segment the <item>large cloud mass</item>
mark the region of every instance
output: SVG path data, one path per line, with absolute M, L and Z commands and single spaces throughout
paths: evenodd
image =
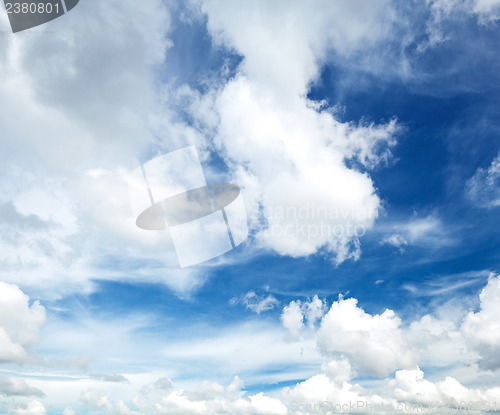
M 233 171 L 235 178 L 245 189 L 245 197 L 258 243 L 283 255 L 308 256 L 323 248 L 334 255 L 337 262 L 360 255 L 359 237 L 374 224 L 380 204 L 373 182 L 368 175 L 346 165 L 348 159 L 367 169 L 386 161 L 390 155 L 388 147 L 395 144 L 394 137 L 398 129 L 394 121 L 379 125 L 342 123 L 321 103 L 311 101 L 306 97 L 310 84 L 318 78 L 323 60 L 332 50 L 340 54 L 348 54 L 383 37 L 388 28 L 381 21 L 389 2 L 319 2 L 308 4 L 296 1 L 281 3 L 264 2 L 234 3 L 206 1 L 199 7 L 208 17 L 208 27 L 215 41 L 235 51 L 243 57 L 235 77 L 217 91 L 213 100 L 219 123 L 213 125 L 213 114 L 199 105 L 192 105 L 193 116 L 212 124 L 214 130 L 216 150 L 221 153 Z
M 384 376 L 400 368 L 412 367 L 416 362 L 416 358 L 403 337 L 402 331 L 400 327 L 401 321 L 391 309 L 379 315 L 370 315 L 357 306 L 357 300 L 352 298 L 335 302 L 323 319 L 318 334 L 318 345 L 323 352 L 348 356 L 355 364 L 365 372 L 379 376 Z
M 17 286 L 0 282 L 0 362 L 21 361 L 25 360 L 28 356 L 29 348 L 35 345 L 38 341 L 38 335 L 40 326 L 44 324 L 46 316 L 44 307 L 37 301 L 30 305 L 28 296 L 23 293 Z
M 491 275 L 487 285 L 482 290 L 480 296 L 480 310 L 477 312 L 469 312 L 464 321 L 461 328 L 467 341 L 480 355 L 479 363 L 482 368 L 493 370 L 500 368 L 500 323 L 498 317 L 500 313 L 500 277 Z

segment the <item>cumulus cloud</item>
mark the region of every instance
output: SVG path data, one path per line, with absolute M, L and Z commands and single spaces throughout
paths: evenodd
M 466 187 L 467 195 L 473 203 L 481 207 L 490 208 L 500 206 L 500 153 L 492 162 L 490 166 L 487 169 L 479 168 L 471 179 L 467 183 Z
M 303 303 L 298 300 L 292 301 L 283 310 L 281 317 L 282 324 L 289 332 L 291 338 L 295 340 L 302 336 L 315 338 L 318 349 L 325 358 L 335 360 L 323 362 L 322 371 L 334 378 L 338 375 L 341 379 L 348 380 L 358 374 L 385 377 L 397 370 L 409 370 L 418 364 L 435 369 L 478 365 L 481 370 L 495 370 L 499 369 L 498 358 L 500 344 L 495 316 L 499 312 L 500 296 L 498 290 L 500 278 L 495 274 L 491 274 L 488 282 L 480 294 L 480 309 L 476 312 L 468 312 L 468 307 L 473 303 L 473 299 L 447 302 L 436 308 L 432 314 L 425 314 L 405 324 L 392 310 L 387 310 L 381 314 L 372 315 L 364 311 L 358 304 L 358 300 L 354 298 L 345 299 L 341 295 L 325 314 L 325 305 L 315 297 L 314 301 Z M 443 277 L 443 281 L 429 281 L 427 287 L 412 287 L 423 295 L 434 296 L 450 293 L 458 289 L 480 283 L 485 278 L 485 271 Z M 304 331 L 306 321 L 310 321 L 311 316 L 307 317 L 307 309 L 316 303 L 315 322 L 319 318 L 319 328 L 314 324 L 309 326 L 314 330 Z
M 469 312 L 463 322 L 461 329 L 467 341 L 474 350 L 480 354 L 479 366 L 485 369 L 494 370 L 500 368 L 500 324 L 498 318 L 500 311 L 500 276 L 491 274 L 487 284 L 482 290 L 480 294 L 480 310 L 477 312 Z
M 417 357 L 405 340 L 401 327 L 401 321 L 392 310 L 386 310 L 383 314 L 370 315 L 357 305 L 357 300 L 353 298 L 345 299 L 340 298 L 339 301 L 333 303 L 327 314 L 323 317 L 318 333 L 318 345 L 322 353 L 339 356 L 347 356 L 359 370 L 377 376 L 385 376 L 398 369 L 413 366 L 417 361 Z
M 442 367 L 449 367 L 455 365 L 459 362 L 463 362 L 468 364 L 472 363 L 474 357 L 466 345 L 460 329 L 460 322 L 455 321 L 448 316 L 440 318 L 432 315 L 426 314 L 419 319 L 412 322 L 405 332 L 405 339 L 419 352 L 419 364 L 424 366 L 437 368 Z M 454 309 L 455 317 L 463 316 L 463 310 L 458 310 Z
M 326 311 L 326 304 L 315 295 L 312 300 L 303 302 L 299 300 L 290 302 L 289 305 L 284 307 L 282 311 L 281 318 L 282 324 L 289 332 L 292 339 L 298 339 L 301 330 L 304 326 L 304 320 L 307 321 L 308 328 L 314 328 L 317 321 L 322 318 Z
M 389 382 L 395 398 L 403 402 L 422 404 L 427 408 L 431 407 L 437 410 L 438 408 L 456 410 L 466 407 L 470 410 L 491 409 L 500 395 L 500 388 L 497 387 L 483 390 L 477 389 L 471 389 L 466 387 L 452 377 L 448 376 L 443 380 L 436 382 L 432 382 L 424 379 L 424 372 L 418 367 L 415 369 L 397 371 L 394 379 Z
M 37 388 L 29 386 L 24 379 L 14 378 L 4 376 L 0 376 L 0 396 L 34 396 L 42 398 L 45 397 L 44 392 Z
M 500 397 L 500 387 L 478 389 L 468 388 L 451 376 L 433 381 L 425 379 L 424 372 L 418 367 L 396 371 L 394 375 L 381 382 L 378 394 L 353 381 L 354 373 L 347 360 L 332 361 L 323 367 L 323 373 L 312 376 L 292 386 L 286 387 L 273 392 L 252 394 L 247 392 L 241 380 L 237 375 L 227 387 L 212 381 L 204 381 L 195 389 L 185 389 L 174 386 L 170 380 L 164 388 L 164 378 L 145 387 L 133 397 L 126 406 L 121 400 L 114 400 L 102 391 L 88 390 L 82 393 L 81 399 L 90 408 L 111 414 L 127 414 L 140 412 L 149 415 L 168 413 L 173 414 L 246 414 L 250 415 L 263 414 L 286 414 L 297 413 L 301 414 L 326 413 L 361 413 L 374 411 L 387 412 L 403 411 L 405 407 L 417 411 L 458 410 L 465 401 L 472 409 L 483 408 L 493 409 L 494 402 Z
M 27 359 L 31 347 L 38 343 L 39 329 L 45 322 L 46 317 L 44 308 L 37 300 L 30 305 L 29 298 L 15 285 L 0 282 L 0 362 L 21 362 Z
M 352 367 L 348 359 L 345 358 L 337 360 L 332 360 L 322 365 L 322 371 L 331 379 L 337 384 L 341 384 L 349 381 L 355 377 L 356 373 Z
M 286 414 L 288 409 L 277 399 L 266 396 L 262 393 L 246 396 L 241 380 L 236 376 L 230 384 L 225 387 L 215 382 L 205 381 L 198 392 L 190 392 L 182 389 L 164 390 L 156 390 L 156 394 L 138 395 L 133 399 L 133 404 L 143 412 L 149 414 L 218 414 L 223 413 L 254 414 Z
M 331 110 L 305 98 L 310 84 L 317 78 L 323 61 L 331 50 L 341 54 L 365 46 L 384 36 L 386 29 L 379 19 L 383 16 L 390 2 L 361 2 L 315 3 L 313 7 L 296 1 L 277 4 L 262 2 L 229 5 L 218 1 L 195 2 L 208 18 L 208 29 L 216 42 L 244 57 L 235 77 L 212 93 L 211 97 L 217 117 L 201 105 L 191 106 L 192 116 L 198 120 L 206 118 L 214 133 L 214 147 L 224 158 L 237 182 L 244 186 L 247 209 L 251 217 L 253 234 L 258 243 L 281 254 L 297 257 L 311 255 L 323 249 L 332 254 L 337 262 L 360 257 L 359 237 L 372 226 L 377 216 L 380 202 L 370 177 L 358 169 L 346 167 L 346 159 L 366 169 L 387 162 L 399 128 L 394 120 L 383 125 L 338 122 Z M 351 21 L 345 25 L 347 15 Z
M 443 408 L 461 401 L 492 402 L 500 397 L 500 388 L 488 386 L 488 379 L 496 379 L 497 353 L 495 317 L 499 300 L 499 277 L 492 274 L 481 294 L 479 311 L 467 313 L 467 308 L 448 304 L 405 325 L 391 310 L 372 315 L 363 310 L 355 298 L 339 299 L 327 310 L 324 302 L 316 296 L 307 301 L 292 301 L 283 309 L 282 324 L 295 331 L 299 342 L 280 341 L 284 333 L 277 326 L 231 327 L 226 334 L 211 338 L 196 337 L 189 342 L 177 343 L 165 348 L 160 358 L 168 366 L 174 361 L 179 378 L 184 372 L 183 361 L 190 370 L 202 361 L 204 366 L 225 374 L 242 374 L 227 386 L 211 381 L 204 381 L 200 387 L 178 387 L 168 378 L 162 377 L 153 382 L 153 374 L 126 375 L 130 382 L 101 383 L 85 390 L 89 380 L 87 376 L 78 384 L 83 390 L 80 401 L 89 408 L 110 414 L 211 413 L 288 413 L 301 407 L 313 407 L 321 402 L 344 404 L 361 401 L 395 410 L 401 404 L 429 405 L 438 403 Z M 253 383 L 288 381 L 295 379 L 306 379 L 293 386 L 259 394 L 245 392 L 241 379 L 251 379 Z M 289 366 L 291 361 L 295 365 L 291 372 L 264 377 L 261 373 L 277 366 Z M 432 369 L 432 377 L 427 379 L 423 373 Z M 476 382 L 483 376 L 487 380 L 482 386 Z M 367 374 L 378 378 L 365 383 Z M 36 384 L 47 391 L 44 381 Z M 296 367 L 302 363 L 305 368 L 302 372 Z M 319 349 L 323 356 L 311 355 Z M 489 333 L 487 337 L 476 336 L 484 332 Z M 66 386 L 57 383 L 58 390 Z M 76 384 L 72 377 L 67 383 Z M 120 339 L 122 346 L 127 342 Z
M 23 405 L 18 405 L 10 409 L 9 411 L 17 415 L 46 415 L 47 411 L 42 403 L 36 400 L 33 400 L 28 403 Z
M 298 384 L 292 388 L 284 388 L 282 392 L 282 399 L 287 405 L 291 413 L 307 414 L 320 413 L 362 413 L 371 409 L 364 406 L 368 403 L 372 405 L 390 404 L 391 400 L 384 398 L 365 389 L 361 385 L 344 381 L 341 383 L 334 380 L 324 374 L 318 374 Z
M 121 400 L 117 402 L 112 402 L 108 396 L 104 391 L 96 389 L 90 389 L 82 392 L 80 397 L 80 401 L 86 406 L 95 411 L 103 411 L 108 414 L 127 415 L 132 415 L 138 413 L 129 409 L 127 405 Z
M 319 113 L 299 100 L 298 108 L 282 108 L 266 90 L 243 76 L 229 83 L 218 99 L 218 105 L 221 116 L 217 139 L 219 150 L 234 169 L 235 180 L 251 187 L 248 196 L 256 198 L 247 200 L 247 207 L 253 221 L 253 230 L 259 243 L 284 255 L 303 256 L 313 254 L 323 247 L 334 254 L 337 261 L 360 257 L 359 239 L 373 224 L 377 216 L 380 202 L 371 180 L 367 175 L 346 167 L 343 159 L 357 156 L 365 158 L 364 150 L 356 145 L 353 135 L 364 137 L 371 141 L 371 135 L 378 135 L 382 141 L 391 140 L 396 130 L 396 125 L 359 127 L 366 131 L 361 133 L 356 127 L 340 124 L 327 112 Z
M 284 307 L 281 316 L 281 320 L 285 328 L 289 331 L 292 338 L 298 338 L 301 328 L 304 326 L 303 321 L 304 317 L 301 307 L 300 301 L 291 301 L 289 305 Z
M 469 388 L 450 375 L 434 381 L 426 379 L 423 371 L 418 367 L 396 371 L 394 375 L 381 382 L 377 393 L 352 380 L 353 372 L 347 360 L 331 361 L 324 369 L 324 373 L 314 375 L 292 386 L 286 387 L 273 392 L 252 394 L 246 391 L 240 378 L 236 376 L 230 384 L 225 386 L 213 381 L 204 381 L 196 388 L 185 389 L 176 387 L 169 381 L 168 387 L 159 387 L 158 382 L 148 385 L 133 397 L 126 406 L 122 401 L 113 399 L 102 391 L 89 390 L 82 393 L 82 401 L 91 408 L 110 414 L 120 414 L 141 413 L 149 415 L 168 413 L 173 414 L 246 414 L 250 415 L 265 414 L 279 414 L 350 413 L 412 411 L 419 412 L 427 410 L 431 413 L 443 413 L 456 411 L 466 405 L 472 410 L 482 409 L 493 410 L 494 404 L 500 396 L 500 388 Z

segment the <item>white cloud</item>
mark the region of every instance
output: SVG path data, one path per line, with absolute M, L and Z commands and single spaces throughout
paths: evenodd
M 289 305 L 284 307 L 281 316 L 281 320 L 283 325 L 289 332 L 292 339 L 298 339 L 302 328 L 304 327 L 304 320 L 306 320 L 309 328 L 313 329 L 318 320 L 322 318 L 326 311 L 326 304 L 315 295 L 312 300 L 303 302 L 299 300 L 290 302 Z
M 25 360 L 29 355 L 29 349 L 38 343 L 39 327 L 44 324 L 46 317 L 44 308 L 37 300 L 30 305 L 28 296 L 23 293 L 17 286 L 10 284 L 0 282 L 0 362 L 21 361 Z
M 109 322 L 91 326 L 79 339 L 72 331 L 64 330 L 64 336 L 88 350 L 93 349 L 105 360 L 113 354 L 114 361 L 154 368 L 150 372 L 139 374 L 124 373 L 129 382 L 109 382 L 102 376 L 61 379 L 57 376 L 54 380 L 40 379 L 29 382 L 45 392 L 51 405 L 75 405 L 69 398 L 81 393 L 83 404 L 110 414 L 138 412 L 152 414 L 168 411 L 175 413 L 283 413 L 283 408 L 296 409 L 301 405 L 313 405 L 323 402 L 347 404 L 360 401 L 397 408 L 398 403 L 433 404 L 448 405 L 455 400 L 493 401 L 499 398 L 500 389 L 489 386 L 497 382 L 498 372 L 481 371 L 476 365 L 477 361 L 488 370 L 495 370 L 493 359 L 498 354 L 495 336 L 499 278 L 492 275 L 481 295 L 481 310 L 467 314 L 467 303 L 461 299 L 459 306 L 449 303 L 406 325 L 390 310 L 378 315 L 370 315 L 358 306 L 356 299 L 341 299 L 333 304 L 327 314 L 320 317 L 326 308 L 324 302 L 315 297 L 308 301 L 294 301 L 284 308 L 283 315 L 291 318 L 289 328 L 297 330 L 297 342 L 286 342 L 285 331 L 274 325 L 253 323 L 228 327 L 218 333 L 198 334 L 187 341 L 173 340 L 167 347 L 162 343 L 153 344 L 141 336 L 141 352 L 153 360 L 128 360 L 136 354 L 130 339 L 134 337 L 131 329 L 123 330 L 124 322 L 115 322 L 121 329 L 113 329 Z M 193 379 L 205 378 L 213 372 L 223 379 L 238 373 L 245 382 L 257 384 L 306 379 L 296 385 L 264 394 L 246 394 L 239 378 L 226 387 L 210 380 L 196 388 Z M 184 378 L 188 371 L 191 379 L 180 388 L 169 379 Z M 155 364 L 160 359 L 168 370 L 160 377 Z M 427 380 L 418 365 L 433 374 Z M 488 338 L 476 336 L 477 332 L 488 332 Z M 366 382 L 366 375 L 380 377 Z M 276 367 L 290 369 L 273 372 Z M 59 339 L 52 335 L 52 341 L 58 343 Z M 54 400 L 53 393 L 62 395 Z M 89 340 L 93 332 L 97 339 Z M 101 345 L 109 343 L 109 350 Z
M 319 299 L 317 295 L 315 295 L 312 300 L 308 301 L 303 304 L 304 314 L 310 328 L 314 327 L 318 321 L 322 318 L 327 310 L 326 303 Z
M 442 367 L 452 366 L 460 362 L 468 364 L 472 363 L 473 356 L 467 348 L 462 335 L 459 329 L 460 324 L 446 317 L 440 318 L 432 315 L 426 314 L 418 320 L 412 322 L 405 332 L 405 337 L 410 344 L 419 352 L 420 359 L 419 364 L 424 366 L 437 368 Z M 463 314 L 463 310 L 457 310 L 453 310 L 457 317 Z
M 471 346 L 475 350 L 480 354 L 479 366 L 485 369 L 494 370 L 500 368 L 500 323 L 498 319 L 500 311 L 500 276 L 491 274 L 487 284 L 480 293 L 480 310 L 477 312 L 469 312 L 463 322 L 461 329 L 467 341 Z
M 473 0 L 473 11 L 481 16 L 481 18 L 487 22 L 494 21 L 500 19 L 500 0 Z
M 485 24 L 491 23 L 499 19 L 500 19 L 500 0 L 428 0 L 433 16 L 435 23 L 446 18 L 454 17 L 456 18 L 464 14 L 467 15 L 476 15 L 480 23 Z
M 244 56 L 243 71 L 257 82 L 285 94 L 298 94 L 305 95 L 310 81 L 316 78 L 319 70 L 318 61 L 323 59 L 330 47 L 341 53 L 351 53 L 362 47 L 368 47 L 387 33 L 387 27 L 389 1 L 371 2 L 362 0 L 337 2 L 319 1 L 309 5 L 299 1 L 280 1 L 272 3 L 262 1 L 240 4 L 228 4 L 222 1 L 200 1 L 203 12 L 207 14 L 209 30 L 217 42 L 235 49 Z
M 433 276 L 422 277 L 418 282 L 408 282 L 403 284 L 402 287 L 417 296 L 421 296 L 442 297 L 446 295 L 450 295 L 453 292 L 468 287 L 481 286 L 491 273 L 489 270 L 481 270 L 479 271 L 471 271 L 457 274 L 441 275 L 437 278 Z
M 392 310 L 385 310 L 383 314 L 370 315 L 357 305 L 357 300 L 353 298 L 345 299 L 340 298 L 338 302 L 334 302 L 327 314 L 323 317 L 318 333 L 318 346 L 324 354 L 338 356 L 347 356 L 359 371 L 378 376 L 385 376 L 400 368 L 409 367 L 417 363 L 417 357 L 405 340 L 401 327 L 401 321 Z
M 380 243 L 383 244 L 388 244 L 393 246 L 397 248 L 400 252 L 401 253 L 405 253 L 406 249 L 408 243 L 406 239 L 402 236 L 398 234 L 392 234 L 394 235 L 387 236 L 382 239 Z
M 357 127 L 340 124 L 327 112 L 318 113 L 299 97 L 294 108 L 283 108 L 283 104 L 275 100 L 269 92 L 245 77 L 241 76 L 228 84 L 217 101 L 221 119 L 217 137 L 218 149 L 235 169 L 235 181 L 255 186 L 245 196 L 247 210 L 254 221 L 259 214 L 264 216 L 253 228 L 259 243 L 284 255 L 303 256 L 313 254 L 323 247 L 334 254 L 337 261 L 359 257 L 359 238 L 374 224 L 380 203 L 371 180 L 368 176 L 345 166 L 344 159 L 356 157 L 364 162 L 372 158 L 373 145 L 366 143 L 376 136 L 382 141 L 389 141 L 396 132 L 396 125 Z M 248 200 L 248 196 L 254 196 L 256 200 Z M 256 211 L 255 206 L 261 206 L 260 212 Z
M 392 224 L 388 227 L 390 234 L 384 236 L 380 242 L 382 244 L 388 244 L 398 248 L 401 253 L 405 252 L 408 246 L 414 246 L 433 249 L 433 250 L 454 244 L 454 240 L 451 235 L 452 229 L 448 228 L 444 222 L 435 214 L 430 214 L 421 218 L 415 214 L 413 217 L 406 221 L 397 222 Z
M 236 324 L 221 329 L 213 333 L 199 333 L 190 337 L 189 341 L 179 340 L 173 341 L 161 348 L 161 354 L 158 358 L 165 363 L 170 361 L 169 366 L 173 372 L 170 376 L 174 379 L 187 371 L 202 376 L 215 371 L 226 376 L 237 374 L 245 377 L 246 381 L 260 383 L 272 383 L 309 376 L 314 367 L 319 367 L 322 359 L 317 350 L 315 339 L 308 336 L 293 342 L 287 341 L 287 331 L 278 325 L 254 320 L 243 324 Z
M 322 365 L 322 371 L 337 384 L 341 384 L 349 381 L 355 377 L 356 373 L 353 369 L 348 359 L 344 358 L 339 360 L 332 360 L 327 363 Z
M 304 326 L 303 321 L 304 318 L 303 313 L 301 306 L 300 301 L 291 301 L 289 305 L 284 307 L 281 316 L 281 320 L 285 328 L 289 331 L 292 338 L 295 339 L 299 337 L 300 330 Z
M 237 375 L 226 388 L 215 382 L 205 381 L 198 392 L 191 392 L 180 389 L 156 391 L 156 394 L 138 395 L 133 399 L 134 404 L 143 412 L 149 414 L 219 414 L 223 413 L 248 415 L 267 414 L 285 415 L 287 411 L 285 406 L 277 399 L 266 396 L 262 393 L 244 396 L 243 384 Z
M 246 308 L 251 310 L 258 314 L 272 309 L 280 303 L 274 296 L 270 294 L 266 296 L 257 295 L 254 291 L 250 291 L 240 298 L 232 298 L 229 303 L 233 304 L 242 303 Z
M 466 189 L 468 197 L 472 200 L 473 203 L 481 207 L 490 208 L 500 206 L 500 153 L 492 162 L 490 166 L 487 169 L 479 168 L 471 179 L 467 182 Z
M 379 405 L 384 402 L 383 398 L 367 390 L 358 384 L 353 384 L 346 381 L 342 382 L 338 382 L 323 374 L 319 374 L 308 379 L 292 388 L 284 388 L 282 394 L 282 401 L 285 402 L 291 413 L 307 414 L 322 413 L 362 413 L 367 411 L 366 403 L 373 405 Z
M 312 5 L 295 1 L 278 3 L 258 2 L 235 5 L 214 1 L 196 2 L 208 18 L 208 28 L 215 41 L 241 54 L 243 59 L 236 76 L 225 85 L 208 94 L 218 116 L 207 110 L 199 97 L 190 106 L 193 117 L 199 121 L 205 119 L 215 135 L 215 147 L 232 169 L 235 181 L 243 186 L 247 209 L 253 221 L 253 232 L 258 243 L 283 255 L 308 256 L 323 248 L 334 256 L 337 262 L 360 257 L 359 237 L 372 226 L 376 218 L 380 202 L 370 177 L 344 164 L 347 158 L 369 168 L 387 161 L 398 127 L 394 121 L 383 125 L 342 123 L 320 105 L 305 98 L 310 83 L 317 78 L 322 62 L 331 50 L 344 54 L 365 47 L 384 36 L 387 26 L 381 23 L 390 2 L 319 2 Z
M 16 406 L 8 411 L 18 415 L 46 415 L 47 411 L 42 403 L 36 400 L 31 400 L 28 404 L 20 405 Z
M 7 377 L 0 375 L 0 396 L 30 396 L 43 397 L 46 395 L 39 389 L 28 385 L 28 383 L 24 379 Z
M 0 205 L 2 216 L 0 243 L 0 279 L 16 283 L 43 298 L 59 298 L 74 292 L 89 293 L 94 289 L 92 278 L 137 279 L 166 284 L 179 296 L 187 297 L 204 283 L 207 274 L 202 271 L 177 272 L 172 244 L 164 234 L 136 230 L 130 210 L 126 176 L 148 154 L 159 152 L 171 145 L 175 147 L 192 135 L 192 128 L 173 122 L 167 108 L 158 104 L 159 94 L 155 78 L 157 66 L 163 63 L 170 43 L 166 35 L 171 28 L 166 4 L 159 0 L 148 0 L 139 5 L 134 1 L 114 1 L 89 4 L 82 2 L 68 18 L 58 19 L 31 31 L 29 36 L 9 36 L 2 42 L 0 68 L 7 81 L 0 86 L 0 131 L 2 136 L 1 173 L 3 178 Z M 110 270 L 107 264 L 117 258 L 124 265 Z M 1 29 L 8 31 L 8 19 L 1 19 Z M 130 263 L 134 263 L 135 271 L 130 273 Z M 160 118 L 164 121 L 159 127 L 155 121 Z
M 469 411 L 481 409 L 492 409 L 494 404 L 500 395 L 500 388 L 481 389 L 469 389 L 452 377 L 448 376 L 443 380 L 434 383 L 424 379 L 424 372 L 418 368 L 410 370 L 401 370 L 396 372 L 395 379 L 389 382 L 395 396 L 399 401 L 422 404 L 427 408 L 431 407 L 437 409 L 436 406 L 443 409 L 447 408 L 452 411 L 468 409 Z
M 474 17 L 477 21 L 479 25 L 494 25 L 496 21 L 500 18 L 500 1 L 496 0 L 426 0 L 427 6 L 430 13 L 430 17 L 426 23 L 427 32 L 429 40 L 419 45 L 419 50 L 422 51 L 429 47 L 433 47 L 438 44 L 449 41 L 452 37 L 447 26 L 451 22 L 462 24 L 466 18 Z
M 137 412 L 131 411 L 124 402 L 120 400 L 116 403 L 112 402 L 105 392 L 101 390 L 94 389 L 90 389 L 82 392 L 80 397 L 80 401 L 86 406 L 95 411 L 103 411 L 108 414 L 126 415 L 130 415 L 137 414 Z

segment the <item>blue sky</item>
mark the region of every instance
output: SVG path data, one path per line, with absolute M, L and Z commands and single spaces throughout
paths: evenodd
M 329 413 L 314 404 L 381 403 L 401 412 L 405 405 L 438 405 L 431 413 L 454 413 L 455 402 L 466 401 L 484 409 L 500 402 L 500 341 L 496 317 L 500 311 L 500 174 L 499 39 L 500 3 L 496 0 L 438 0 L 400 4 L 387 0 L 287 2 L 160 1 L 82 2 L 69 14 L 36 28 L 12 35 L 5 12 L 1 14 L 0 65 L 5 81 L 0 88 L 0 252 L 0 414 L 256 414 Z M 180 268 L 169 232 L 140 230 L 131 211 L 127 183 L 133 170 L 150 159 L 192 145 L 196 146 L 207 180 L 238 184 L 245 203 L 250 237 L 230 252 L 194 267 Z M 323 209 L 335 214 L 323 218 L 313 215 Z M 365 413 L 360 408 L 333 412 Z M 323 224 L 330 232 L 314 233 Z

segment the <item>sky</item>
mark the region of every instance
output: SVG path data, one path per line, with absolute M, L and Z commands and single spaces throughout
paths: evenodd
M 0 414 L 31 415 L 282 414 L 387 413 L 492 413 L 500 411 L 500 82 L 500 0 L 329 0 L 300 1 L 144 0 L 82 0 L 69 13 L 39 26 L 13 34 L 4 7 L 0 12 L 0 246 Z M 131 174 L 150 160 L 189 146 L 195 147 L 206 181 L 232 183 L 241 189 L 249 237 L 229 252 L 189 267 L 181 267 L 170 231 L 137 228 L 129 190 Z M 188 165 L 177 174 L 188 177 Z

